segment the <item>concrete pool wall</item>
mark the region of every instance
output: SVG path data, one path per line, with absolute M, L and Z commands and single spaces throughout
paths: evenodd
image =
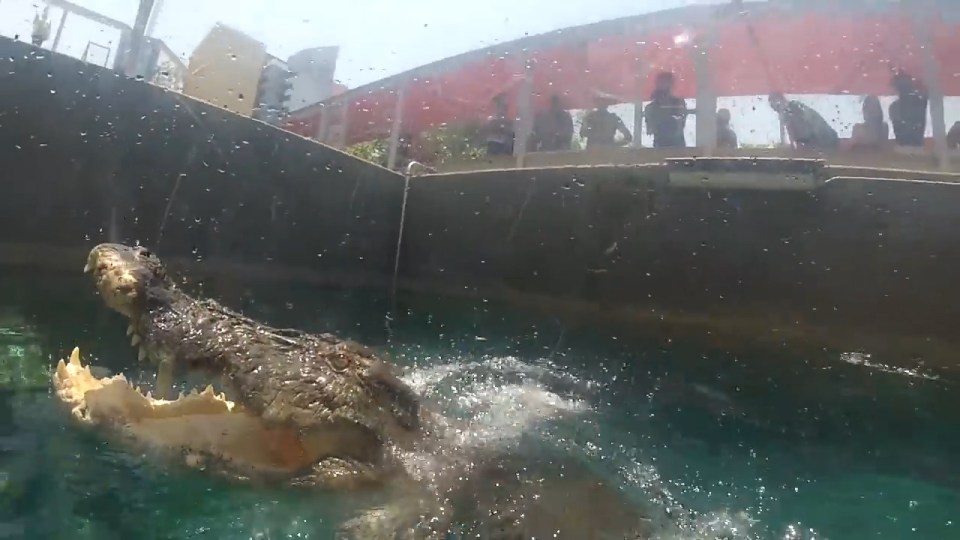
M 268 125 L 65 56 L 2 39 L 0 48 L 8 65 L 0 86 L 0 158 L 5 165 L 0 200 L 4 223 L 0 231 L 0 242 L 16 246 L 5 249 L 6 257 L 41 258 L 43 254 L 22 253 L 29 246 L 83 247 L 104 240 L 140 241 L 167 256 L 255 265 L 274 263 L 324 274 L 336 281 L 378 279 L 393 264 L 404 182 L 397 174 Z
M 953 291 L 960 268 L 960 185 L 940 182 L 835 178 L 809 190 L 728 189 L 712 184 L 680 188 L 670 184 L 659 167 L 574 167 L 471 172 L 415 177 L 409 181 L 397 278 L 401 290 L 472 296 L 548 310 L 568 319 L 620 325 L 625 333 L 681 327 L 723 341 L 752 337 L 785 342 L 805 334 L 849 350 L 896 348 L 898 361 L 951 369 L 956 365 L 951 353 L 960 313 Z M 208 271 L 239 280 L 260 277 L 304 280 L 323 285 L 379 287 L 388 295 L 393 281 L 405 185 L 400 175 L 275 128 L 60 55 L 6 40 L 0 42 L 8 66 L 0 86 L 0 158 L 5 165 L 0 190 L 0 265 L 80 270 L 85 251 L 100 241 L 141 242 L 173 260 L 190 262 L 192 277 Z M 229 302 L 229 287 L 214 292 Z

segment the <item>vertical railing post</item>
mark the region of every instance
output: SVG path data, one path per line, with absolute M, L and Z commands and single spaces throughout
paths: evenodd
M 329 104 L 324 103 L 321 107 L 320 112 L 320 117 L 315 136 L 316 140 L 321 143 L 328 144 L 329 134 L 330 117 L 332 116 L 331 108 Z
M 130 36 L 129 49 L 124 68 L 125 74 L 131 77 L 144 74 L 138 73 L 141 67 L 141 58 L 145 36 L 146 27 L 154 6 L 154 0 L 140 0 L 137 15 Z
M 394 169 L 396 165 L 398 150 L 402 128 L 404 107 L 403 104 L 405 92 L 404 91 L 406 84 L 405 80 L 398 83 L 396 90 L 396 103 L 394 108 L 389 143 L 387 168 Z
M 915 36 L 921 46 L 921 50 L 923 70 L 923 81 L 928 91 L 931 125 L 935 151 L 940 170 L 950 170 L 950 157 L 946 139 L 946 125 L 944 99 L 940 78 L 940 72 L 935 52 L 934 29 L 934 22 L 935 9 L 931 2 L 922 2 L 912 8 Z
M 519 116 L 514 149 L 514 154 L 516 158 L 516 168 L 524 168 L 528 143 L 532 132 L 533 122 L 532 99 L 533 86 L 532 65 L 529 51 L 524 50 L 521 55 L 524 72 L 520 91 L 517 97 L 517 108 Z
M 347 134 L 349 117 L 348 111 L 349 107 L 349 99 L 345 99 L 340 102 L 340 108 L 339 112 L 340 120 L 340 127 L 336 143 L 336 147 L 342 149 L 346 147 L 348 132 Z
M 715 41 L 715 25 L 711 22 L 707 22 L 695 38 L 695 46 L 692 50 L 695 70 L 697 94 L 696 101 L 696 146 L 707 156 L 712 156 L 715 152 L 717 141 L 717 94 L 713 86 L 710 65 L 710 52 Z

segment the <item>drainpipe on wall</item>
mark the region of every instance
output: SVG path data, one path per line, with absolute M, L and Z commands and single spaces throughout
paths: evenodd
M 528 51 L 524 51 L 521 56 L 524 69 L 521 91 L 518 96 L 517 108 L 519 115 L 518 128 L 516 134 L 514 150 L 517 168 L 524 168 L 527 151 L 527 147 L 532 130 L 533 119 L 532 108 L 532 95 L 533 87 L 532 68 Z
M 644 55 L 640 54 L 636 61 L 634 71 L 634 90 L 635 94 L 634 103 L 634 121 L 632 147 L 637 148 L 642 147 L 642 138 L 644 119 L 644 102 L 645 98 L 643 92 L 645 88 L 644 84 L 646 80 L 647 72 L 647 66 L 640 58 Z

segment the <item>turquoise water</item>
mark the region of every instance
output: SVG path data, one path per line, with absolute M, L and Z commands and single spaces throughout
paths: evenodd
M 553 317 L 522 313 L 489 303 L 402 296 L 391 324 L 384 324 L 390 305 L 380 293 L 263 286 L 248 290 L 243 309 L 272 323 L 336 332 L 385 350 L 407 369 L 407 380 L 449 413 L 483 419 L 487 437 L 531 437 L 546 450 L 583 458 L 627 493 L 642 493 L 641 484 L 655 472 L 704 527 L 712 521 L 752 525 L 750 532 L 729 538 L 936 539 L 960 538 L 960 408 L 951 382 L 889 373 L 844 360 L 839 351 L 805 356 L 785 348 L 714 350 L 692 342 L 667 344 L 625 339 L 611 329 L 566 327 Z M 120 319 L 102 307 L 83 277 L 6 272 L 0 283 L 0 538 L 330 538 L 334 524 L 352 509 L 349 497 L 228 485 L 199 473 L 152 464 L 70 426 L 49 393 L 49 368 L 75 344 L 99 366 L 149 380 L 136 370 Z

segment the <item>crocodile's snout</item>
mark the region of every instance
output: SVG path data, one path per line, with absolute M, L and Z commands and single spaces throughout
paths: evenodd
M 96 246 L 89 252 L 83 272 L 92 274 L 99 292 L 108 306 L 131 319 L 136 319 L 142 311 L 146 300 L 152 289 L 157 292 L 168 287 L 166 271 L 159 259 L 146 248 L 126 246 L 119 244 L 104 243 Z

